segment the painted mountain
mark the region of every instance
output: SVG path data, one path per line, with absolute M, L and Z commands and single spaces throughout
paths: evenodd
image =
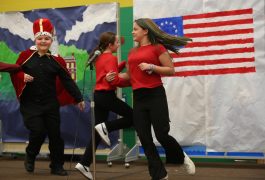
M 10 63 L 15 63 L 18 56 L 21 51 L 25 50 L 34 45 L 34 38 L 32 28 L 34 20 L 42 17 L 49 18 L 54 26 L 56 34 L 51 50 L 53 54 L 58 54 L 66 59 L 67 64 L 72 76 L 76 81 L 80 89 L 84 94 L 88 103 L 91 92 L 91 88 L 94 82 L 91 82 L 90 77 L 95 73 L 85 69 L 85 64 L 89 56 L 88 54 L 93 50 L 98 42 L 99 35 L 105 31 L 109 31 L 116 32 L 116 21 L 117 3 L 107 3 L 105 4 L 99 4 L 84 6 L 64 8 L 46 9 L 41 9 L 29 11 L 4 13 L 0 14 L 0 61 Z M 8 73 L 0 73 L 0 120 L 2 120 L 2 138 L 4 142 L 23 142 L 27 140 L 27 130 L 24 128 L 23 121 L 19 112 L 19 105 L 16 99 L 12 84 Z M 73 106 L 68 106 L 61 108 L 62 124 L 62 132 L 67 146 L 71 146 L 73 141 L 76 128 L 80 131 L 80 146 L 86 145 L 91 128 L 90 123 L 90 110 L 87 103 L 86 111 L 81 113 Z

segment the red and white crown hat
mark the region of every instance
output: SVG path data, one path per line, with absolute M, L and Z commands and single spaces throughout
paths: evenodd
M 49 19 L 45 18 L 41 18 L 36 20 L 35 20 L 33 24 L 33 29 L 34 37 L 35 39 L 40 36 L 44 35 L 48 36 L 52 38 L 54 33 L 54 29 L 52 24 Z

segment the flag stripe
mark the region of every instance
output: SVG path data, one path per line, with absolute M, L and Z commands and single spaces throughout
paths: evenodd
M 235 48 L 251 48 L 253 47 L 253 43 L 246 43 L 244 44 L 229 44 L 221 46 L 207 46 L 201 47 L 185 48 L 181 49 L 182 54 L 183 53 L 193 51 L 191 52 L 196 52 L 205 51 L 207 47 L 207 51 L 218 50 L 225 50 Z
M 178 58 L 173 58 L 173 62 L 177 62 L 190 61 L 195 61 L 212 60 L 227 59 L 246 58 L 254 58 L 254 53 L 252 52 L 243 52 L 245 53 L 240 53 L 224 54 L 221 55 L 217 54 L 216 56 L 216 54 L 204 56 L 197 56 L 179 57 L 179 59 L 176 55 L 174 56 Z
M 192 24 L 210 22 L 219 22 L 231 20 L 236 20 L 249 19 L 253 19 L 253 18 L 252 14 L 243 14 L 243 15 L 227 16 L 225 18 L 223 17 L 216 17 L 212 18 L 208 19 L 210 18 L 193 19 L 183 19 L 184 24 Z
M 180 66 L 174 67 L 175 71 L 178 72 L 182 71 L 199 70 L 204 70 L 209 69 L 207 70 L 216 69 L 230 68 L 245 67 L 254 67 L 254 64 L 251 62 L 243 62 L 239 63 L 233 63 L 219 64 L 215 64 L 199 66 L 200 65 L 188 66 Z
M 224 31 L 207 32 L 203 33 L 188 33 L 186 34 L 185 32 L 185 36 L 191 38 L 198 37 L 202 37 L 217 36 L 231 35 L 238 34 L 245 34 L 252 33 L 254 32 L 253 28 L 249 28 L 251 29 L 239 29 Z
M 195 42 L 189 43 L 189 44 L 185 46 L 185 48 L 198 47 L 202 47 L 217 46 L 217 45 L 220 46 L 231 44 L 239 44 L 250 43 L 254 43 L 254 38 L 248 38 L 244 39 L 236 39 L 222 40 L 218 41 L 202 42 Z
M 256 72 L 256 71 L 255 67 L 240 67 L 238 68 L 229 68 L 219 69 L 205 70 L 189 71 L 176 72 L 175 75 L 176 76 L 185 76 L 183 77 L 190 76 L 207 75 L 211 75 L 226 74 L 232 74 L 245 73 Z
M 185 52 L 178 54 L 172 54 L 172 57 L 175 58 L 187 57 L 196 56 L 201 56 L 216 55 L 221 54 L 219 55 L 226 54 L 239 53 L 250 52 L 254 52 L 254 47 L 250 48 L 235 48 L 224 50 L 217 50 L 207 51 L 209 50 L 198 52 Z
M 205 18 L 222 17 L 235 15 L 246 14 L 252 14 L 253 10 L 251 9 L 244 9 L 240 10 L 236 10 L 228 11 L 216 12 L 208 13 L 193 15 L 187 15 L 183 17 L 184 20 L 191 19 L 198 19 Z
M 238 20 L 224 21 L 204 23 L 188 24 L 183 25 L 184 29 L 199 28 L 215 27 L 224 26 L 235 25 L 246 24 L 253 23 L 253 19 L 245 19 L 241 20 Z
M 191 43 L 196 42 L 203 42 L 218 41 L 220 40 L 221 41 L 225 40 L 240 39 L 253 38 L 253 34 L 251 33 L 247 33 L 249 34 L 237 34 L 227 35 L 221 36 L 215 37 L 217 36 L 203 37 L 198 37 L 192 38 L 193 42 Z
M 227 59 L 209 60 L 192 61 L 184 61 L 178 62 L 174 62 L 174 66 L 176 67 L 185 66 L 197 66 L 206 65 L 223 64 L 233 63 L 250 62 L 254 62 L 254 57 L 250 58 L 239 58 Z
M 253 25 L 251 24 L 242 24 L 240 25 L 235 25 L 223 26 L 215 27 L 201 28 L 185 29 L 185 33 L 187 34 L 188 33 L 195 33 L 210 32 L 220 31 L 220 29 L 224 31 L 226 31 L 236 29 L 250 29 L 252 28 L 253 30 Z

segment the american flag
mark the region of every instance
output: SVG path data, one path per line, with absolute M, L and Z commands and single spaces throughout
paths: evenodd
M 193 42 L 189 43 L 185 48 L 180 49 L 180 53 L 176 54 L 172 53 L 176 74 L 176 76 L 187 76 L 210 75 L 230 74 L 237 73 L 247 73 L 256 72 L 255 66 L 254 47 L 254 36 L 253 13 L 253 9 L 242 9 L 238 10 L 233 10 L 207 13 L 192 15 L 188 15 L 180 17 L 175 17 L 155 19 L 154 20 L 161 29 L 167 33 L 179 36 L 184 36 L 192 38 Z

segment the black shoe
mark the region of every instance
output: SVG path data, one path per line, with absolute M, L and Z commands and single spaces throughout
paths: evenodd
M 54 168 L 56 169 L 51 169 L 51 174 L 62 176 L 67 176 L 68 174 L 66 170 L 63 169 L 65 168 Z
M 29 156 L 26 154 L 24 164 L 24 166 L 27 172 L 33 172 L 34 170 L 35 162 L 35 158 L 33 158 Z

